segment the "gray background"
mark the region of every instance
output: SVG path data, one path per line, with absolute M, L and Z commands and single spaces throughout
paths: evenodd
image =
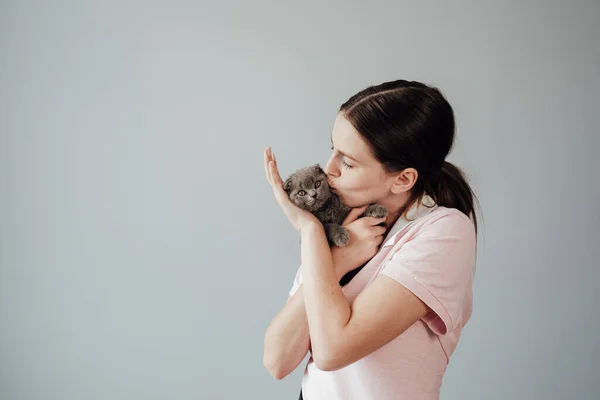
M 317 2 L 240 1 L 225 3 L 189 1 L 0 2 L 0 399 L 47 399 L 296 399 L 305 363 L 281 382 L 270 377 L 262 365 L 263 333 L 284 302 L 299 263 L 298 237 L 277 207 L 263 175 L 262 150 L 271 144 L 284 175 L 307 163 L 327 161 L 333 118 L 340 103 L 365 86 L 403 77 L 440 86 L 455 109 L 459 136 L 450 160 L 466 169 L 483 205 L 484 220 L 476 274 L 474 313 L 446 373 L 441 399 L 598 399 L 600 243 L 599 137 L 600 50 L 599 1 Z

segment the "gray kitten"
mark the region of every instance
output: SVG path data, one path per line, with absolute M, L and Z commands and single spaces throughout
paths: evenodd
M 318 163 L 307 167 L 301 168 L 289 176 L 284 183 L 283 187 L 292 202 L 299 207 L 313 213 L 323 224 L 330 246 L 335 245 L 341 247 L 348 244 L 350 237 L 349 232 L 341 225 L 351 209 L 342 203 L 337 195 L 330 190 L 326 174 Z M 360 217 L 369 216 L 380 218 L 387 216 L 388 210 L 381 205 L 371 204 Z

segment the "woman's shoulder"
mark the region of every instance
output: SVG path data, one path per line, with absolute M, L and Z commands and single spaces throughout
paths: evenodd
M 423 218 L 422 223 L 418 225 L 419 230 L 430 230 L 471 236 L 475 237 L 475 227 L 473 221 L 466 214 L 455 208 L 451 208 L 443 206 L 437 206 L 428 214 Z

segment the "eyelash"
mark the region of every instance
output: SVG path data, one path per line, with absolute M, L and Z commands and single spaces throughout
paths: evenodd
M 343 160 L 341 162 L 343 167 L 347 169 L 351 169 L 354 167 L 348 164 Z M 331 150 L 335 149 L 333 147 L 333 146 L 331 146 Z

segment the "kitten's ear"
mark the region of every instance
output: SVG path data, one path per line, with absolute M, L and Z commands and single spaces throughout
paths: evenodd
M 323 173 L 324 175 L 324 171 L 318 163 L 316 164 L 314 164 L 310 167 L 314 172 Z
M 291 192 L 292 186 L 292 181 L 291 177 L 289 178 L 287 178 L 283 185 L 284 190 L 289 194 Z

